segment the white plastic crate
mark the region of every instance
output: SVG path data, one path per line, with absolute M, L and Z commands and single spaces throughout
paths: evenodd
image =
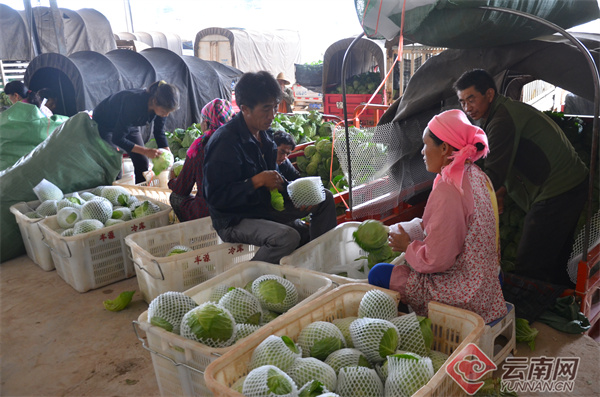
M 248 364 L 255 348 L 270 335 L 287 336 L 296 341 L 301 330 L 310 323 L 317 321 L 327 321 L 357 315 L 360 302 L 365 293 L 373 289 L 379 289 L 389 294 L 399 302 L 399 294 L 390 290 L 383 289 L 362 283 L 354 283 L 341 286 L 310 302 L 289 315 L 275 320 L 248 337 L 244 343 L 236 346 L 226 354 L 211 363 L 204 372 L 206 385 L 217 396 L 243 396 L 230 388 L 236 381 L 249 373 Z M 445 368 L 448 362 L 458 355 L 463 348 L 470 343 L 478 344 L 484 328 L 483 318 L 472 312 L 435 302 L 429 302 L 429 318 L 431 319 L 434 338 L 432 349 L 446 354 L 450 357 L 425 386 L 418 390 L 412 397 L 465 395 L 459 385 L 446 373 Z
M 126 244 L 130 247 L 140 290 L 145 301 L 149 303 L 157 296 L 165 292 L 172 291 L 183 292 L 233 267 L 238 263 L 248 261 L 252 259 L 259 247 L 245 244 L 223 242 L 212 226 L 212 222 L 210 217 L 175 224 L 131 235 L 125 239 Z M 165 257 L 166 253 L 175 245 L 185 245 L 194 251 Z
M 55 266 L 48 246 L 43 240 L 43 236 L 38 223 L 45 218 L 30 218 L 24 214 L 28 212 L 35 211 L 42 201 L 38 200 L 33 200 L 33 201 L 17 203 L 10 207 L 10 211 L 14 215 L 20 231 L 26 250 L 27 256 L 42 269 L 46 271 L 54 270 Z M 69 198 L 73 193 L 69 193 L 64 196 Z
M 368 254 L 354 242 L 352 235 L 362 222 L 345 222 L 296 250 L 289 255 L 282 258 L 279 264 L 304 268 L 314 271 L 327 274 L 336 284 L 367 282 L 367 274 L 362 271 L 368 263 L 366 259 L 355 260 Z M 339 275 L 344 272 L 347 276 Z
M 51 254 L 50 250 L 47 245 L 43 242 L 43 236 L 38 224 L 44 218 L 30 218 L 24 214 L 35 210 L 41 202 L 38 200 L 35 201 L 16 203 L 10 207 L 10 211 L 15 217 L 17 223 L 25 246 L 26 252 L 28 257 L 41 268 L 46 271 L 54 270 L 55 266 Z
M 124 241 L 126 236 L 141 230 L 157 228 L 168 224 L 171 207 L 144 196 L 136 196 L 141 200 L 149 200 L 159 206 L 161 210 L 157 213 L 87 233 L 68 237 L 64 237 L 55 231 L 60 229 L 56 217 L 49 217 L 40 222 L 40 229 L 49 248 L 57 271 L 61 278 L 79 292 L 84 292 L 110 284 L 135 275 L 132 261 L 129 256 L 129 251 Z
M 140 315 L 138 321 L 133 323 L 137 334 L 136 324 L 146 333 L 148 345 L 138 336 L 143 343 L 145 348 L 151 352 L 152 360 L 160 391 L 162 396 L 206 396 L 212 394 L 206 386 L 202 372 L 211 362 L 243 342 L 239 342 L 231 346 L 223 348 L 211 348 L 207 346 L 172 333 L 148 323 L 147 311 Z M 242 263 L 215 277 L 184 292 L 199 304 L 206 302 L 210 296 L 214 288 L 221 285 L 232 287 L 243 287 L 249 282 L 263 275 L 272 274 L 284 277 L 295 285 L 298 291 L 298 304 L 262 328 L 268 328 L 274 321 L 289 316 L 309 303 L 332 289 L 333 285 L 329 278 L 305 270 L 256 261 Z
M 491 325 L 486 324 L 484 328 L 484 332 L 481 338 L 480 345 L 482 351 L 497 365 L 503 362 L 510 353 L 516 353 L 516 334 L 515 309 L 513 304 L 506 302 L 508 311 L 508 314 L 495 323 Z

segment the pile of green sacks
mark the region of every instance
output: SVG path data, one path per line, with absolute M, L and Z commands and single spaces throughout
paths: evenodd
M 42 179 L 46 179 L 56 185 L 65 193 L 90 189 L 100 185 L 110 185 L 119 173 L 122 159 L 121 154 L 100 137 L 97 125 L 86 112 L 80 112 L 67 120 L 55 129 L 50 136 L 10 167 L 0 172 L 0 263 L 24 254 L 25 248 L 15 217 L 10 212 L 10 207 L 16 203 L 38 200 L 33 189 Z

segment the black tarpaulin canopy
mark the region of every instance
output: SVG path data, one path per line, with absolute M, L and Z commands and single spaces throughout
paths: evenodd
M 355 0 L 357 15 L 367 36 L 392 40 L 398 35 L 400 30 L 403 5 L 405 10 L 404 21 L 404 38 L 426 45 L 453 48 L 471 48 L 496 46 L 525 41 L 536 37 L 555 33 L 549 27 L 534 23 L 519 16 L 497 11 L 480 9 L 481 5 L 518 10 L 544 19 L 566 29 L 591 21 L 599 17 L 600 13 L 597 0 L 437 0 Z
M 58 108 L 56 113 L 71 116 L 82 110 L 91 110 L 106 97 L 121 90 L 135 88 L 146 88 L 154 81 L 163 80 L 176 86 L 180 92 L 180 108 L 169 116 L 166 126 L 167 130 L 186 127 L 200 121 L 200 113 L 203 106 L 214 98 L 221 98 L 231 100 L 231 87 L 224 82 L 230 81 L 232 70 L 228 70 L 226 74 L 221 74 L 208 62 L 189 56 L 180 56 L 167 49 L 159 48 L 150 48 L 138 53 L 127 50 L 113 50 L 105 55 L 90 51 L 82 51 L 66 56 L 58 54 L 41 54 L 30 62 L 25 74 L 25 83 L 33 90 L 49 87 L 58 95 Z
M 402 120 L 434 107 L 459 107 L 452 85 L 463 72 L 476 68 L 486 69 L 495 78 L 499 88 L 504 94 L 511 81 L 523 76 L 531 77 L 520 81 L 518 91 L 523 84 L 533 80 L 540 79 L 592 101 L 594 100 L 594 90 L 591 72 L 583 55 L 569 42 L 559 36 L 550 36 L 510 45 L 478 49 L 448 49 L 424 63 L 411 78 L 403 96 L 397 105 L 394 121 Z M 595 59 L 600 59 L 600 34 L 574 34 L 591 52 Z
M 361 38 L 354 46 L 351 51 L 347 63 L 347 74 L 346 78 L 366 72 L 372 72 L 378 69 L 383 80 L 385 76 L 385 58 L 383 48 L 375 41 L 365 38 Z M 323 73 L 322 92 L 325 94 L 327 86 L 341 83 L 342 60 L 347 49 L 355 38 L 352 37 L 339 40 L 328 47 L 324 55 L 323 64 Z
M 116 48 L 116 43 L 108 20 L 99 12 L 93 9 L 86 9 L 74 10 L 59 8 L 60 18 L 53 22 L 51 9 L 47 7 L 33 7 L 32 12 L 34 28 L 40 43 L 40 53 L 59 53 L 59 45 L 57 40 L 54 22 L 58 24 L 59 31 L 64 31 L 61 40 L 65 43 L 66 56 L 81 51 L 95 51 L 103 54 Z M 0 59 L 7 60 L 32 60 L 33 54 L 28 25 L 24 11 L 17 11 L 0 3 Z
M 24 18 L 20 12 L 4 4 L 0 4 L 0 59 L 5 60 L 30 60 L 32 57 L 31 43 L 29 39 L 28 27 Z

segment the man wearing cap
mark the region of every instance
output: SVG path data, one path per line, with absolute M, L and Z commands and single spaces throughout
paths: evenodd
M 283 71 L 277 75 L 277 80 L 281 88 L 283 95 L 282 100 L 279 105 L 278 112 L 281 113 L 293 113 L 293 105 L 295 100 L 294 95 L 292 89 L 286 86 L 292 84 L 284 76 Z

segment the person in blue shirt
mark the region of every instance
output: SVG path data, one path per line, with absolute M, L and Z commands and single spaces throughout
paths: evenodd
M 251 244 L 260 247 L 252 260 L 278 263 L 281 258 L 293 252 L 301 244 L 301 232 L 295 228 L 297 220 L 310 214 L 310 240 L 318 237 L 337 226 L 335 206 L 332 193 L 325 189 L 326 199 L 318 205 L 306 208 L 296 208 L 287 195 L 285 186 L 287 182 L 277 168 L 277 146 L 268 130 L 272 123 L 282 97 L 281 89 L 275 78 L 265 70 L 255 73 L 245 73 L 235 86 L 236 100 L 241 111 L 230 121 L 221 127 L 214 133 L 205 149 L 203 192 L 209 206 L 209 211 L 215 230 L 225 242 Z M 285 206 L 284 211 L 277 211 L 271 206 L 271 189 L 277 189 L 283 194 Z
M 154 83 L 146 89 L 131 89 L 118 92 L 106 98 L 94 108 L 92 118 L 97 122 L 100 135 L 103 139 L 127 152 L 131 159 L 134 166 L 136 183 L 145 182 L 144 172 L 148 170 L 149 164 L 147 158 L 156 158 L 160 153 L 159 149 L 146 148 L 140 131 L 138 127 L 153 122 L 153 132 L 158 148 L 170 151 L 164 131 L 166 119 L 170 113 L 179 108 L 179 93 L 176 87 L 161 80 Z

